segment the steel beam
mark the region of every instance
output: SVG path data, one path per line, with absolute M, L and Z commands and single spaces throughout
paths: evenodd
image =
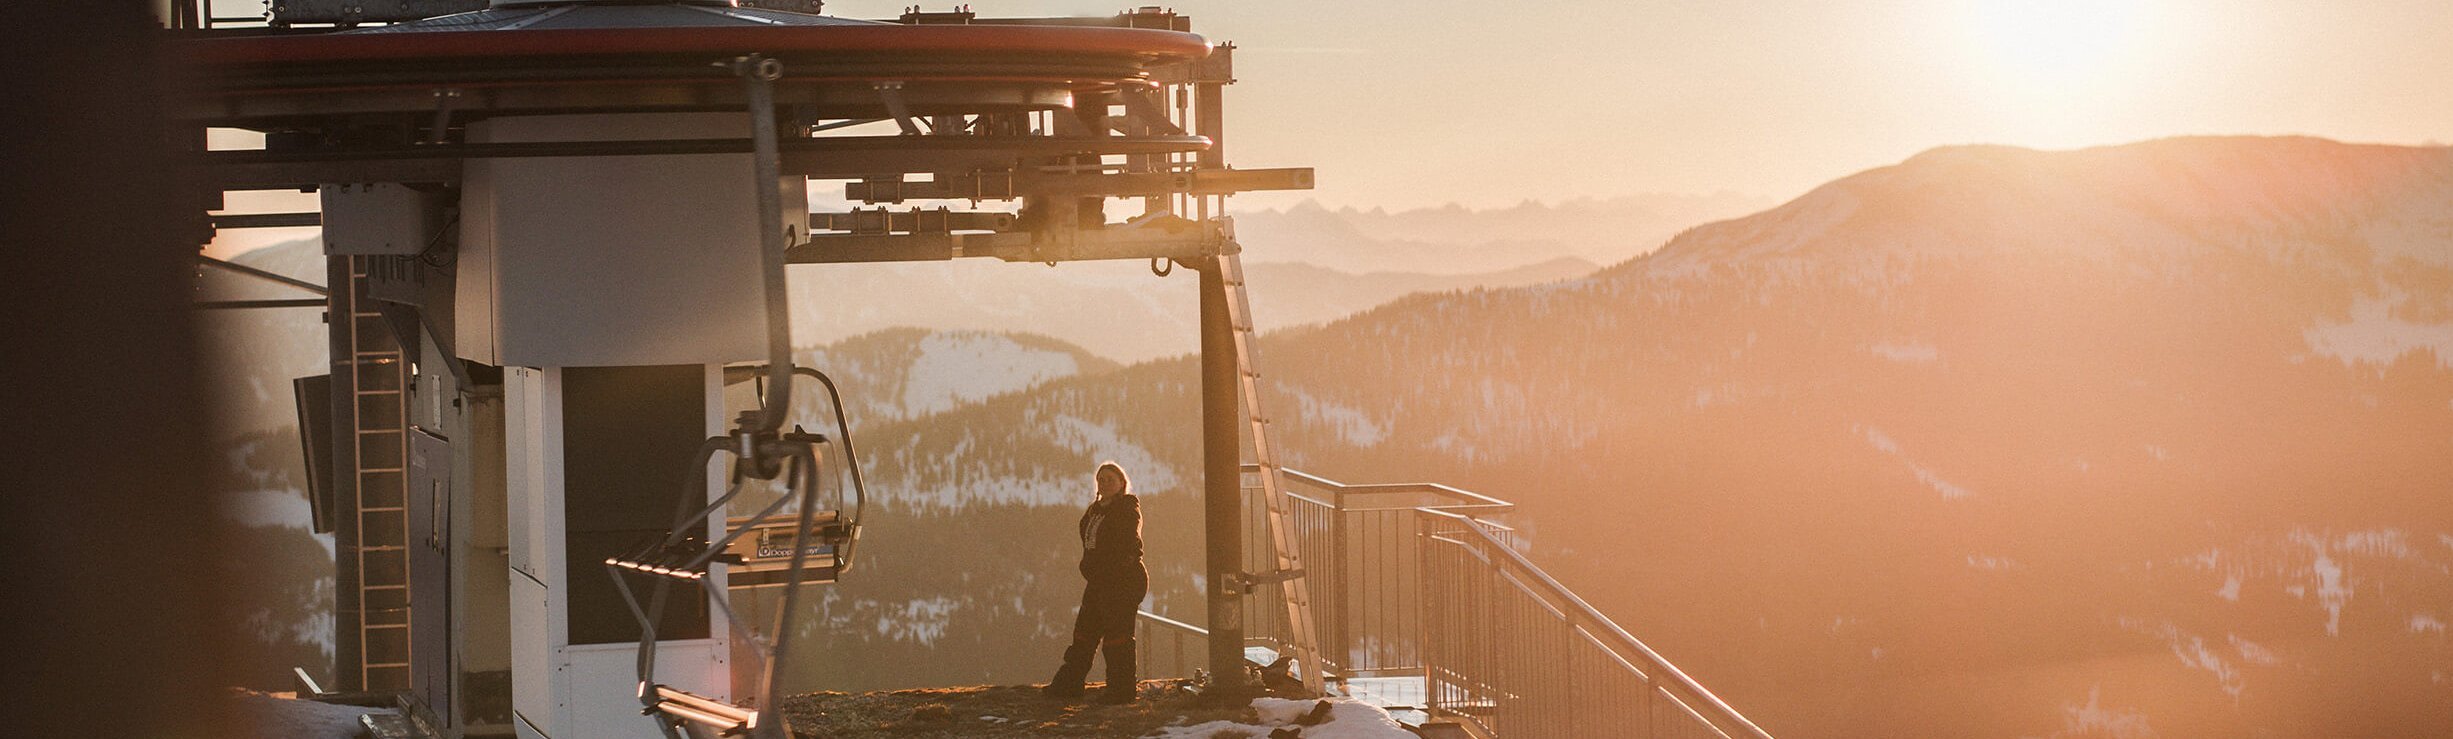
M 942 178 L 929 182 L 865 181 L 846 183 L 846 199 L 870 203 L 893 203 L 919 199 L 1011 199 L 1025 195 L 1100 195 L 1112 197 L 1151 197 L 1175 194 L 1218 195 L 1257 191 L 1312 189 L 1314 169 L 1307 168 L 1203 169 L 1181 172 L 1107 173 L 1083 174 L 991 173 Z
M 327 300 L 323 298 L 300 299 L 231 300 L 213 301 L 201 301 L 190 304 L 193 309 L 246 309 L 269 308 L 304 308 L 309 307 L 322 308 L 327 306 Z
M 1214 259 L 1194 263 L 1200 265 L 1201 390 L 1205 535 L 1205 577 L 1208 609 L 1210 695 L 1221 700 L 1238 701 L 1252 691 L 1244 667 L 1242 609 L 1243 535 L 1238 382 L 1232 325 L 1221 263 Z
M 751 153 L 750 139 L 674 140 L 427 145 L 335 150 L 270 151 L 260 150 L 204 152 L 207 178 L 222 190 L 307 188 L 326 183 L 458 183 L 464 159 L 481 158 L 636 156 Z M 1098 137 L 1014 136 L 960 136 L 792 137 L 779 141 L 782 174 L 826 178 L 847 178 L 893 173 L 1014 169 L 1025 160 L 1081 154 L 1160 154 L 1203 150 L 1210 142 L 1201 136 Z
M 890 211 L 882 209 L 856 210 L 849 212 L 812 212 L 809 218 L 811 231 L 846 231 L 858 234 L 921 233 L 949 233 L 955 231 L 1002 231 L 1014 227 L 1015 214 L 1000 212 L 952 211 L 948 209 L 924 209 L 909 211 Z
M 313 227 L 322 225 L 322 214 L 314 212 L 292 213 L 224 214 L 209 216 L 212 227 L 216 229 L 272 228 L 283 227 Z
M 786 252 L 790 264 L 807 264 L 941 261 L 969 257 L 986 257 L 1015 262 L 1057 262 L 1126 259 L 1141 260 L 1164 259 L 1194 265 L 1238 249 L 1219 226 L 1178 219 L 1137 226 L 1113 225 L 1106 228 L 1055 232 L 860 234 L 820 234 Z
M 198 262 L 204 266 L 214 267 L 242 275 L 256 278 L 312 292 L 319 295 L 330 295 L 325 286 L 249 266 L 201 255 Z M 321 305 L 321 300 L 311 301 Z

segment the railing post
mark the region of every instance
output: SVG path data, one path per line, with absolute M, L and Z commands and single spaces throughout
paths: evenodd
M 1350 630 L 1353 596 L 1349 588 L 1348 567 L 1349 540 L 1348 542 L 1346 490 L 1333 490 L 1331 528 L 1331 560 L 1328 564 L 1331 620 L 1328 653 L 1334 655 L 1334 663 L 1340 666 L 1341 672 L 1350 676 L 1356 672 Z
M 1654 683 L 1650 675 L 1646 675 L 1643 681 L 1644 689 L 1644 699 L 1641 707 L 1644 712 L 1644 732 L 1643 736 L 1647 739 L 1657 736 L 1657 715 L 1656 698 L 1659 688 Z

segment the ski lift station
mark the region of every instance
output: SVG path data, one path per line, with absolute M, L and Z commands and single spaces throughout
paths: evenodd
M 1304 692 L 1354 695 L 1415 708 L 1430 730 L 1499 737 L 1762 736 L 1761 730 L 1549 577 L 1513 545 L 1500 500 L 1433 484 L 1351 485 L 1276 465 L 1228 195 L 1311 187 L 1310 168 L 1230 168 L 1224 120 L 1235 49 L 1194 34 L 1190 17 L 1152 6 L 1101 17 L 989 18 L 961 9 L 874 20 L 823 16 L 817 0 L 280 0 L 265 19 L 213 19 L 207 2 L 174 0 L 169 24 L 183 62 L 202 73 L 174 105 L 178 123 L 200 147 L 209 128 L 261 132 L 262 149 L 203 151 L 200 202 L 214 229 L 321 225 L 328 269 L 321 285 L 207 258 L 203 266 L 283 283 L 301 298 L 199 303 L 211 309 L 323 310 L 331 372 L 296 382 L 317 524 L 337 537 L 334 692 L 392 695 L 416 735 L 568 738 L 789 736 L 776 677 L 806 649 L 778 626 L 838 579 L 862 577 L 862 509 L 896 493 L 863 478 L 854 418 L 792 416 L 793 399 L 839 392 L 824 370 L 792 362 L 786 266 L 989 259 L 1036 264 L 1125 259 L 1199 274 L 1205 612 L 1142 615 L 1146 677 L 1205 675 L 1206 695 L 1252 696 L 1254 651 L 1288 657 Z M 319 212 L 232 213 L 221 195 L 256 189 L 316 192 Z M 840 192 L 844 212 L 811 212 L 811 188 Z

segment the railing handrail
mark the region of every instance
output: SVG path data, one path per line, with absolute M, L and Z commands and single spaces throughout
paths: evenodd
M 1485 509 L 1496 511 L 1514 510 L 1514 503 L 1467 490 L 1436 483 L 1377 483 L 1359 484 L 1342 482 L 1292 468 L 1280 467 L 1281 474 L 1298 482 L 1332 491 L 1339 496 L 1411 493 L 1436 495 L 1458 499 L 1458 503 L 1444 505 L 1391 507 L 1386 510 L 1407 510 L 1425 508 L 1440 510 Z M 1258 464 L 1243 464 L 1239 470 L 1244 473 L 1258 473 Z M 1346 508 L 1340 510 L 1369 510 Z
M 1678 698 L 1700 714 L 1696 702 L 1716 716 L 1706 720 L 1716 726 L 1726 720 L 1729 725 L 1721 729 L 1763 739 L 1771 736 L 1728 704 L 1549 575 L 1514 548 L 1484 529 L 1486 523 L 1468 515 L 1424 508 L 1422 515 L 1446 517 L 1463 522 L 1462 530 L 1485 541 L 1494 555 L 1489 561 L 1511 570 L 1520 584 L 1536 584 L 1540 587 L 1524 587 L 1527 593 L 1541 599 L 1627 663 L 1643 663 L 1646 673 L 1656 675 L 1652 682 L 1689 694 Z
M 1156 622 L 1161 625 L 1191 633 L 1206 638 L 1209 633 L 1207 629 L 1160 615 L 1147 610 L 1137 610 L 1137 614 L 1140 618 Z

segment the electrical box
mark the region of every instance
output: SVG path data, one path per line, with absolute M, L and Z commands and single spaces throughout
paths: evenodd
M 740 0 L 739 5 L 743 7 L 817 14 L 822 11 L 823 0 Z
M 320 186 L 323 234 L 327 255 L 371 256 L 376 255 L 417 255 L 436 242 L 447 200 L 443 195 L 393 183 L 329 184 Z
M 269 21 L 274 27 L 298 24 L 329 24 L 347 27 L 367 23 L 394 23 L 486 9 L 489 4 L 488 0 L 273 0 L 269 4 Z

